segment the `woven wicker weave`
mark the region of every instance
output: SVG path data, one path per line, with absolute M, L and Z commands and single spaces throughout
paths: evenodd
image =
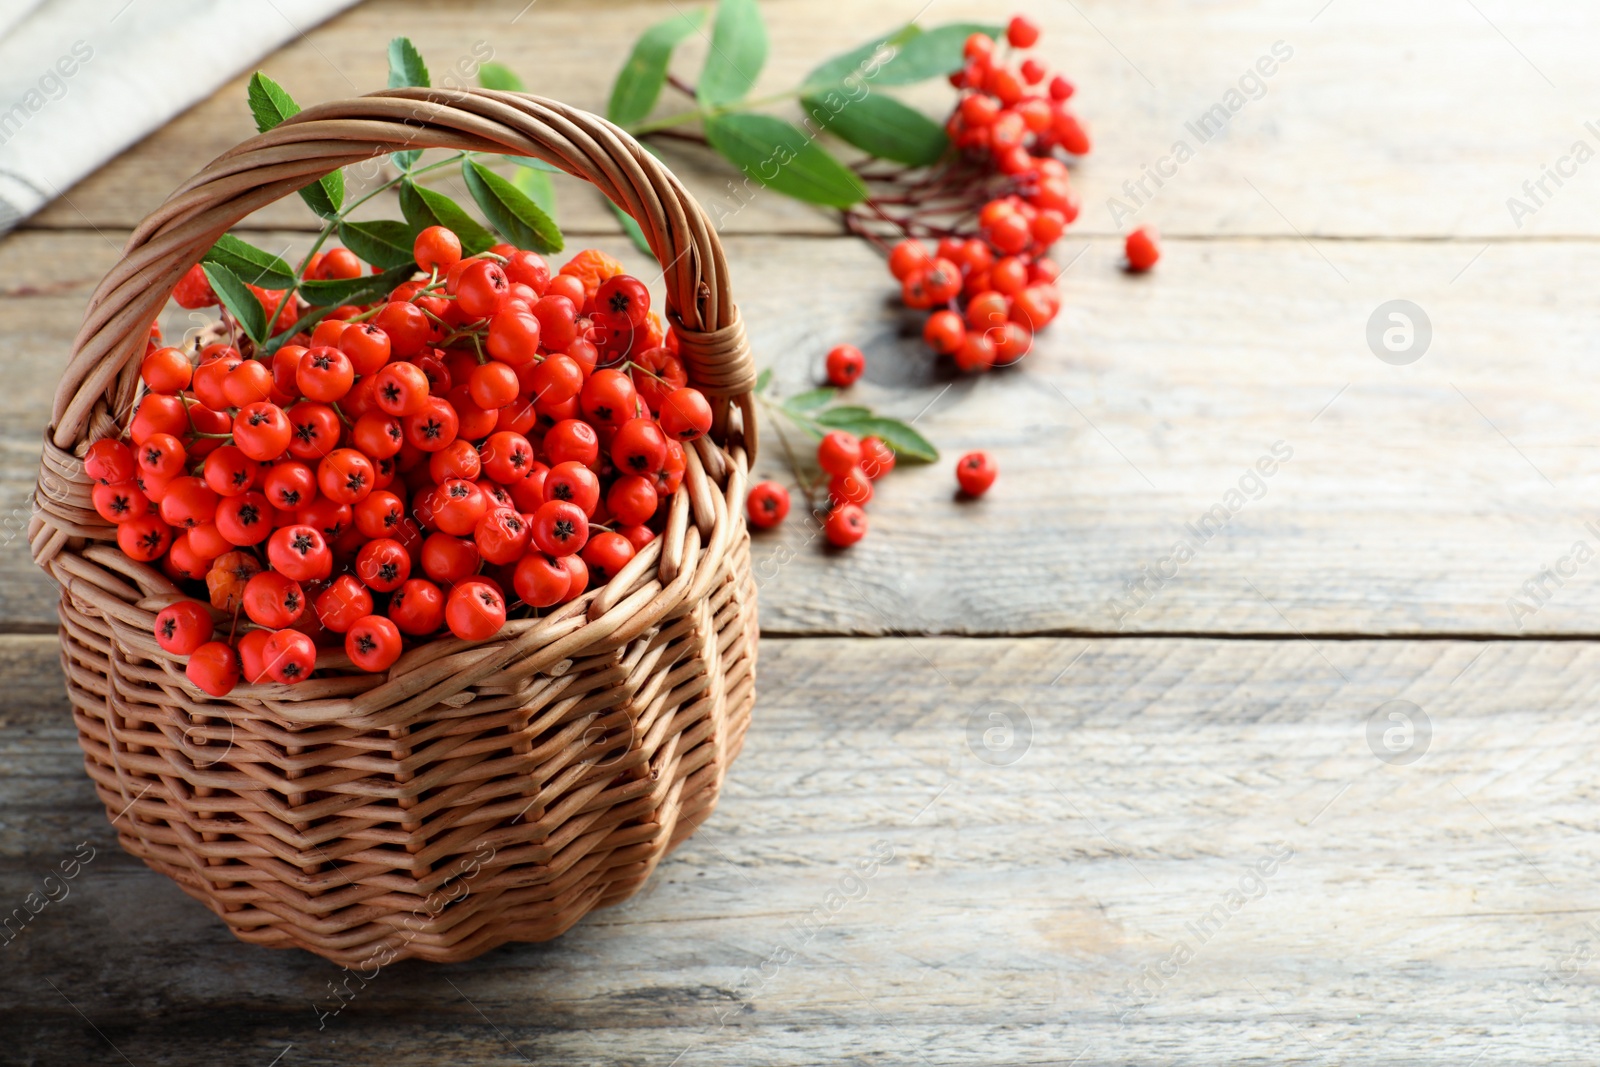
M 92 300 L 56 398 L 29 537 L 35 558 L 59 583 L 63 662 L 88 770 L 125 847 L 214 910 L 243 941 L 303 948 L 350 966 L 410 957 L 459 962 L 505 942 L 558 936 L 594 908 L 626 900 L 711 811 L 750 717 L 758 634 L 742 500 L 755 438 L 752 359 L 730 293 L 721 245 L 700 209 L 664 167 L 612 124 L 552 101 L 509 92 L 398 89 L 312 108 L 216 159 L 140 225 Z M 146 330 L 179 277 L 236 221 L 335 168 L 394 150 L 439 147 L 536 156 L 592 183 L 638 220 L 665 272 L 668 305 L 691 381 L 713 398 L 714 432 L 689 449 L 685 483 L 671 503 L 666 530 L 607 585 L 541 618 L 513 621 L 486 643 L 442 638 L 408 651 L 386 675 L 330 674 L 296 686 L 242 685 L 224 699 L 209 698 L 185 681 L 182 661 L 161 651 L 152 638 L 154 613 L 178 591 L 160 572 L 125 558 L 93 508 L 79 458 L 91 441 L 116 432 L 136 397 Z M 318 667 L 349 664 L 325 649 Z

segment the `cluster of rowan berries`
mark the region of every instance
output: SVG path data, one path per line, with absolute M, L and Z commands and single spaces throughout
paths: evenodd
M 341 643 L 349 666 L 378 673 L 395 665 L 407 637 L 426 639 L 445 629 L 461 639 L 483 640 L 498 631 L 519 601 L 534 610 L 564 603 L 608 581 L 663 529 L 668 498 L 679 488 L 687 465 L 685 446 L 711 429 L 712 407 L 688 382 L 674 334 L 651 312 L 648 288 L 600 251 L 586 249 L 554 274 L 540 255 L 504 244 L 465 258 L 456 234 L 436 225 L 418 233 L 413 250 L 419 273 L 372 306 L 343 306 L 268 355 L 246 341 L 210 344 L 194 355 L 152 342 L 140 370 L 146 390 L 124 436 L 94 441 L 84 460 L 97 512 L 115 525 L 121 550 L 193 588 L 204 582 L 210 604 L 180 600 L 157 614 L 154 637 L 165 650 L 188 658 L 187 675 L 201 690 L 223 696 L 239 681 L 295 683 L 310 678 L 318 666 L 344 668 L 332 647 Z M 337 249 L 306 265 L 309 276 L 347 276 L 364 268 L 349 250 Z M 217 303 L 203 272 L 190 272 L 173 295 L 189 307 Z
M 976 176 L 959 172 L 965 188 L 992 188 L 991 177 L 1000 175 L 999 193 L 976 206 L 976 234 L 958 224 L 942 234 L 934 248 L 911 236 L 890 249 L 889 270 L 901 285 L 906 307 L 932 311 L 923 328 L 924 341 L 937 353 L 950 356 L 962 372 L 978 372 L 1017 361 L 1031 350 L 1033 334 L 1057 316 L 1062 301 L 1055 283 L 1060 271 L 1046 253 L 1079 214 L 1080 202 L 1069 181 L 1069 170 L 1055 150 L 1079 157 L 1090 151 L 1089 137 L 1068 104 L 1075 86 L 1059 74 L 1053 76 L 1037 58 L 1022 55 L 1040 38 L 1037 26 L 1020 15 L 1010 20 L 1005 38 L 1009 56 L 991 36 L 975 32 L 964 44 L 965 66 L 949 79 L 962 92 L 945 126 L 950 138 Z

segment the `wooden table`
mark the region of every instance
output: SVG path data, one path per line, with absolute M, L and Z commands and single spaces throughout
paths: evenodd
M 500 949 L 468 965 L 388 967 L 334 1014 L 338 969 L 314 957 L 243 947 L 172 885 L 119 852 L 82 770 L 56 664 L 52 588 L 29 564 L 21 532 L 47 405 L 85 299 L 133 224 L 189 172 L 251 131 L 237 82 L 74 189 L 0 249 L 0 336 L 11 364 L 0 392 L 0 514 L 9 514 L 0 566 L 0 900 L 9 911 L 85 841 L 95 859 L 0 955 L 5 1062 L 175 1064 L 1321 1063 L 1593 1063 L 1600 914 L 1596 787 L 1600 514 L 1595 329 L 1587 291 L 1600 228 L 1599 165 L 1560 163 L 1578 139 L 1596 148 L 1598 8 L 1575 1 L 1269 0 L 1231 3 L 1037 3 L 1047 49 L 1077 80 L 1098 148 L 1077 172 L 1085 214 L 1061 247 L 1067 309 L 1018 370 L 954 382 L 933 366 L 893 303 L 880 260 L 823 215 L 770 194 L 756 197 L 723 228 L 746 324 L 784 388 L 803 388 L 829 344 L 855 340 L 869 353 L 865 401 L 918 422 L 948 459 L 880 482 L 871 537 L 846 555 L 821 551 L 804 522 L 757 541 L 764 636 L 756 720 L 717 814 L 634 899 L 549 944 Z M 634 33 L 664 10 L 644 3 L 372 1 L 267 59 L 264 68 L 305 102 L 380 87 L 384 41 L 409 33 L 438 74 L 483 39 L 536 90 L 596 108 Z M 757 92 L 791 85 L 815 61 L 914 14 L 918 4 L 771 0 L 773 56 Z M 1196 150 L 1137 213 L 1166 231 L 1165 259 L 1150 277 L 1124 276 L 1111 206 L 1182 138 Z M 1415 363 L 1382 362 L 1367 343 L 1369 318 L 1394 298 L 1425 309 L 1433 340 Z M 1293 51 L 1208 141 L 1188 130 L 1278 42 Z M 953 504 L 949 459 L 976 445 L 994 450 L 1004 474 L 981 504 Z M 563 185 L 559 212 L 570 235 L 625 249 L 592 193 Z M 726 172 L 691 148 L 667 146 L 666 158 L 704 199 L 721 196 Z M 261 242 L 303 243 L 309 216 L 288 201 L 260 215 Z M 1549 166 L 1572 172 L 1519 221 L 1506 203 Z M 995 16 L 993 4 L 941 0 L 926 19 Z M 1198 539 L 1188 527 L 1221 503 L 1228 521 Z M 1277 447 L 1271 478 L 1251 473 Z

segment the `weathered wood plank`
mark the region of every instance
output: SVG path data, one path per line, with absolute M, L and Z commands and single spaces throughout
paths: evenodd
M 1227 10 L 1175 0 L 1131 6 L 1108 0 L 1030 7 L 1046 32 L 1044 53 L 1078 82 L 1082 113 L 1097 129 L 1095 151 L 1079 169 L 1084 233 L 1118 233 L 1129 227 L 1109 205 L 1117 197 L 1172 233 L 1400 236 L 1600 234 L 1600 200 L 1584 192 L 1582 170 L 1562 160 L 1581 139 L 1593 155 L 1600 139 L 1564 101 L 1594 98 L 1600 80 L 1587 48 L 1600 30 L 1600 10 L 1576 0 L 1443 7 L 1421 0 L 1343 0 L 1325 7 L 1296 0 L 1256 0 Z M 415 0 L 375 0 L 344 15 L 266 60 L 262 67 L 305 103 L 374 90 L 385 85 L 383 43 L 407 33 L 423 47 L 437 82 L 487 47 L 524 76 L 531 90 L 599 110 L 635 35 L 671 9 L 641 0 L 608 4 L 603 19 L 583 0 L 496 0 L 464 8 Z M 241 78 L 79 185 L 35 223 L 49 228 L 129 228 L 201 165 L 252 132 Z M 914 9 L 885 2 L 853 5 L 850 19 L 821 17 L 806 0 L 764 2 L 774 47 L 756 95 L 791 88 L 817 62 L 901 23 Z M 730 232 L 833 232 L 830 215 L 768 194 L 726 220 Z M 697 149 L 668 143 L 662 153 L 708 205 L 725 195 L 728 170 Z M 616 232 L 614 223 L 592 196 L 575 187 L 562 190 L 562 220 L 576 232 Z M 1002 10 L 976 0 L 950 0 L 925 14 L 928 20 L 995 19 Z M 275 226 L 306 225 L 310 214 L 293 198 L 264 216 Z M 932 111 L 950 104 L 948 90 L 927 85 L 907 97 Z M 1234 108 L 1220 132 L 1196 134 L 1202 116 L 1215 107 Z M 698 37 L 683 45 L 684 70 L 693 71 L 707 47 Z M 1534 210 L 1519 227 L 1506 202 L 1515 195 Z M 1194 153 L 1179 166 L 1171 155 L 1180 140 Z M 1260 61 L 1272 75 L 1240 85 Z M 1567 171 L 1560 186 L 1543 175 L 1546 165 Z M 1522 183 L 1543 179 L 1543 193 L 1526 194 Z M 1145 167 L 1167 173 L 1158 190 Z M 661 108 L 681 109 L 682 97 L 663 101 Z
M 1578 541 L 1598 549 L 1594 448 L 1600 401 L 1585 387 L 1597 351 L 1545 279 L 1581 276 L 1594 250 L 1590 243 L 1346 242 L 1324 248 L 1340 273 L 1299 240 L 1174 241 L 1155 275 L 1135 279 L 1117 271 L 1115 240 L 1065 244 L 1067 310 L 1018 369 L 951 381 L 909 332 L 915 321 L 895 308 L 880 260 L 856 241 L 735 237 L 727 243 L 741 306 L 759 355 L 787 391 L 808 386 L 827 347 L 851 339 L 870 356 L 862 400 L 916 422 L 946 453 L 937 467 L 905 467 L 878 484 L 869 538 L 844 555 L 826 551 L 800 505 L 783 531 L 757 539 L 763 622 L 770 632 L 999 632 L 1102 631 L 1280 633 L 1594 633 L 1600 609 L 1594 566 L 1560 562 Z M 42 290 L 0 302 L 0 332 L 15 369 L 0 397 L 0 514 L 18 531 L 51 389 L 91 284 L 116 254 L 98 235 L 33 233 L 0 244 L 0 291 Z M 1419 363 L 1392 367 L 1368 350 L 1365 324 L 1377 305 L 1399 295 L 1419 302 L 1431 317 L 1435 339 Z M 31 565 L 19 537 L 0 551 L 0 620 L 44 627 L 53 619 L 47 582 Z M 1237 513 L 1140 606 L 1126 586 L 1163 561 L 1219 502 Z M 967 448 L 990 448 L 1003 470 L 995 489 L 980 503 L 952 503 L 951 463 Z M 778 437 L 769 431 L 758 474 L 787 477 Z M 1293 455 L 1269 478 L 1249 478 L 1277 441 Z M 614 241 L 606 244 L 643 272 L 644 258 Z M 292 234 L 263 234 L 275 250 L 300 239 Z M 1546 566 L 1574 571 L 1563 579 L 1539 578 Z
M 174 887 L 119 854 L 77 763 L 63 701 L 37 687 L 22 691 L 1 734 L 0 901 L 14 908 L 82 841 L 99 852 L 8 946 L 0 984 L 0 1027 L 27 1064 L 114 1060 L 110 1041 L 133 1063 L 218 1061 L 303 1064 L 383 1062 L 698 1064 L 900 1062 L 1078 1064 L 1403 1062 L 1427 1064 L 1580 1062 L 1593 1045 L 1596 822 L 1591 766 L 1600 737 L 1600 647 L 1592 643 L 1133 639 L 765 640 L 760 698 L 748 744 L 717 815 L 660 870 L 645 894 L 548 945 L 513 947 L 449 969 L 407 964 L 380 972 L 333 1016 L 338 970 L 311 957 L 242 947 Z M 1381 762 L 1367 742 L 1366 719 L 1389 700 L 1414 701 L 1432 729 L 1424 755 L 1412 764 Z M 0 638 L 0 685 L 51 676 L 55 650 L 47 638 Z M 1011 716 L 1010 743 L 991 711 Z

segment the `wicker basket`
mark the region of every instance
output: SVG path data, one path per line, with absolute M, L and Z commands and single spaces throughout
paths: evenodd
M 504 942 L 555 938 L 592 909 L 627 899 L 712 810 L 728 766 L 740 749 L 753 699 L 757 615 L 742 502 L 755 440 L 752 364 L 716 233 L 677 179 L 622 131 L 594 115 L 526 94 L 403 88 L 312 108 L 214 160 L 136 229 L 120 262 L 96 290 L 56 397 L 29 536 L 35 560 L 59 582 L 63 663 L 87 769 L 125 848 L 216 912 L 243 941 L 303 948 L 349 966 L 409 957 L 459 962 Z M 90 441 L 115 433 L 135 398 L 146 331 L 179 277 L 238 220 L 332 170 L 382 153 L 426 146 L 536 156 L 592 183 L 639 222 L 665 272 L 669 308 L 690 380 L 713 399 L 714 432 L 696 442 L 664 531 L 607 585 L 540 618 L 511 621 L 489 642 L 437 639 L 408 651 L 386 675 L 334 674 L 294 686 L 242 685 L 224 699 L 209 698 L 185 681 L 183 661 L 162 652 L 152 639 L 153 615 L 177 590 L 159 571 L 127 559 L 94 509 L 80 459 Z

